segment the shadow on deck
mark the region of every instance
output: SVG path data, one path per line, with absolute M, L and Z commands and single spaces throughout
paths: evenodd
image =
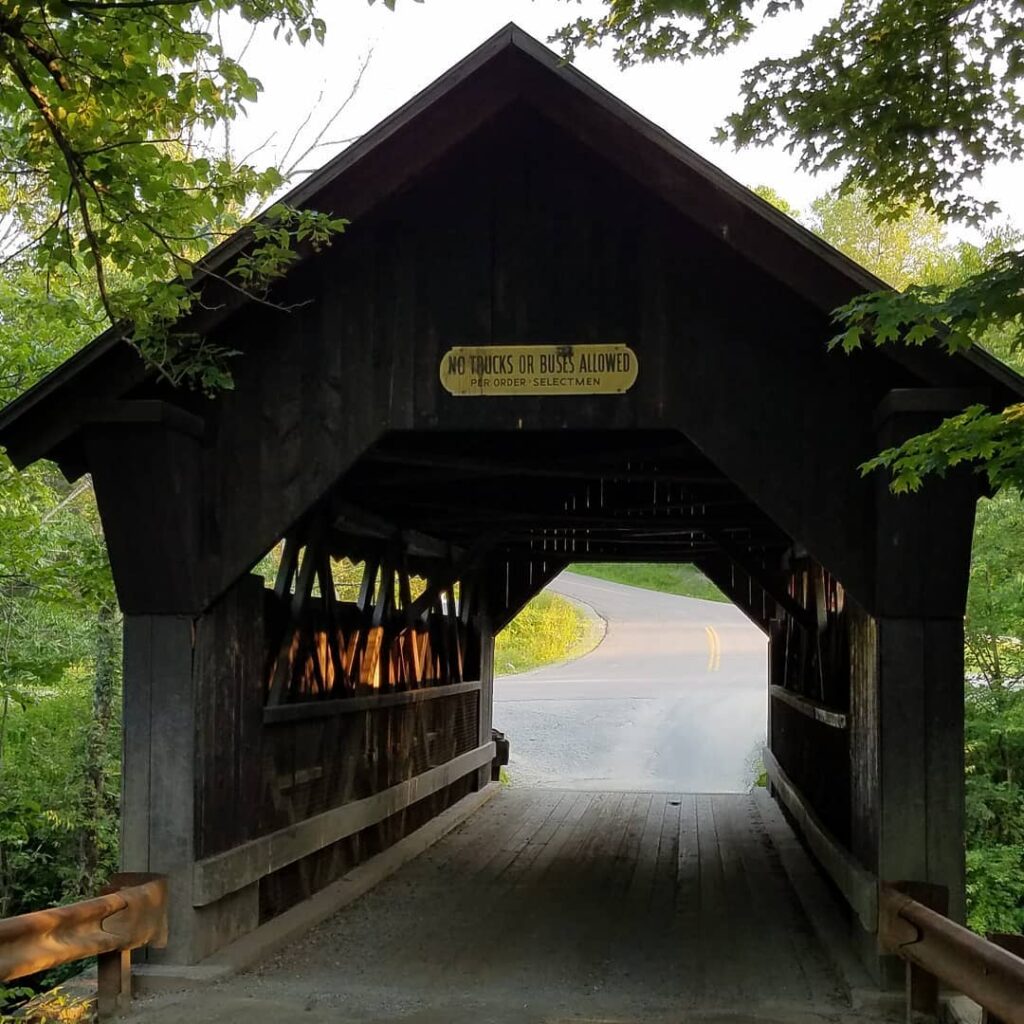
M 799 907 L 765 819 L 778 813 L 753 797 L 508 789 L 468 821 L 362 899 L 333 917 L 284 954 L 257 969 L 210 988 L 141 1002 L 135 1018 L 158 1024 L 183 1021 L 258 1024 L 299 1019 L 312 1022 L 615 1022 L 664 1020 L 763 1021 L 864 1020 L 851 1010 L 842 986 Z

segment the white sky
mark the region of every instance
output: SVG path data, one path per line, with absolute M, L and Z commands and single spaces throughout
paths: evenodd
M 286 46 L 262 32 L 251 44 L 243 63 L 263 83 L 264 92 L 248 116 L 231 129 L 235 154 L 244 154 L 274 134 L 267 159 L 276 159 L 323 91 L 319 122 L 330 114 L 350 89 L 361 59 L 372 47 L 373 55 L 358 92 L 326 138 L 339 139 L 361 135 L 432 81 L 510 20 L 542 41 L 581 13 L 598 13 L 603 5 L 593 0 L 574 3 L 557 0 L 398 0 L 398 10 L 390 13 L 381 1 L 369 6 L 364 0 L 322 0 L 320 11 L 329 26 L 325 45 Z M 780 147 L 737 151 L 710 142 L 716 128 L 738 105 L 741 72 L 763 56 L 793 53 L 838 6 L 837 0 L 825 0 L 802 11 L 780 16 L 759 31 L 751 42 L 722 56 L 685 64 L 646 65 L 620 72 L 608 51 L 581 51 L 576 66 L 634 108 L 749 187 L 767 183 L 802 211 L 835 181 L 798 172 L 795 159 Z M 997 167 L 986 180 L 985 194 L 998 200 L 1006 216 L 1024 225 L 1024 167 Z M 310 170 L 327 161 L 337 149 L 320 149 L 306 162 Z

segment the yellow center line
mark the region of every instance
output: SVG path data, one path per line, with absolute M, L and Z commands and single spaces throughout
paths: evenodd
M 721 643 L 719 635 L 714 627 L 706 624 L 704 628 L 707 636 L 709 648 L 709 653 L 707 671 L 718 671 L 720 668 L 721 654 Z

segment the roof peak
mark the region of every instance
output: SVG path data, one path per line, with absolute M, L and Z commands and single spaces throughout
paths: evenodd
M 281 200 L 293 206 L 327 209 L 339 216 L 359 217 L 430 166 L 431 162 L 516 100 L 523 99 L 573 136 L 752 262 L 826 312 L 859 293 L 883 287 L 881 282 L 604 88 L 511 20 L 394 112 L 294 188 Z M 11 426 L 89 368 L 124 347 L 124 330 L 111 329 L 74 355 L 61 367 L 0 412 L 0 440 L 7 441 Z M 193 280 L 214 288 L 225 267 L 250 245 L 252 234 L 243 229 L 206 255 Z M 1011 370 L 973 349 L 966 357 L 1019 395 L 1024 384 Z M 243 300 L 234 292 L 213 303 L 196 330 L 212 330 L 214 317 L 227 317 Z M 133 360 L 134 376 L 142 375 L 141 361 Z M 410 136 L 418 136 L 416 145 L 407 144 Z

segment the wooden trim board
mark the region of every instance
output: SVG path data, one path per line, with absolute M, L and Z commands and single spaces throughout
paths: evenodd
M 503 790 L 499 783 L 490 783 L 482 789 L 469 793 L 446 810 L 380 853 L 363 862 L 334 882 L 194 965 L 174 964 L 132 964 L 133 994 L 147 996 L 216 982 L 258 963 L 290 946 L 310 930 L 369 891 L 457 828 Z
M 334 700 L 269 706 L 264 709 L 263 716 L 264 724 L 268 725 L 321 718 L 406 705 L 468 693 L 481 691 L 481 681 L 469 681 L 391 693 L 353 697 Z
M 763 762 L 773 789 L 792 818 L 815 858 L 836 885 L 867 931 L 873 934 L 877 931 L 878 913 L 878 882 L 876 877 L 861 865 L 824 825 L 793 783 L 770 750 L 766 747 L 763 752 Z
M 770 684 L 770 696 L 784 702 L 806 716 L 822 724 L 839 729 L 846 729 L 848 722 L 846 713 L 835 710 L 819 702 L 796 693 L 777 684 Z
M 488 742 L 445 763 L 369 797 L 348 803 L 195 863 L 192 875 L 192 904 L 197 907 L 206 906 L 257 881 L 264 876 L 379 822 L 417 801 L 433 794 L 491 762 L 495 751 L 494 742 Z

